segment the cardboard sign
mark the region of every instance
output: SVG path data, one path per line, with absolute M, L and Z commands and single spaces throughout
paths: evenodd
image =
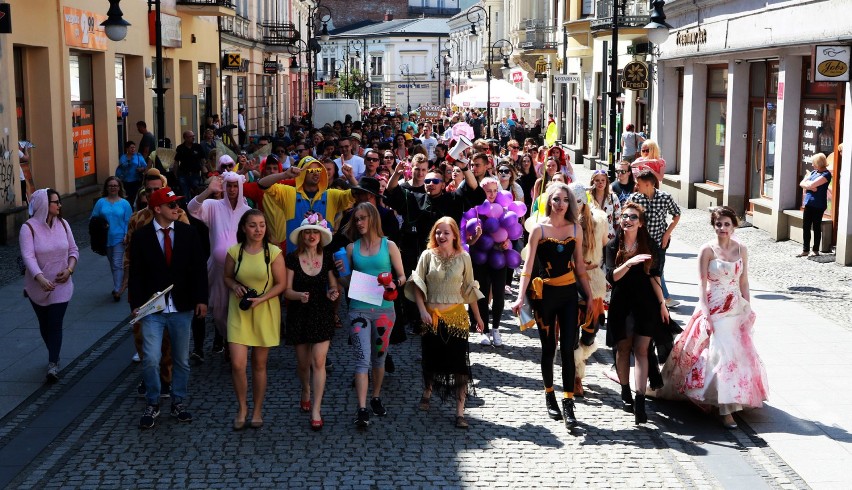
M 437 119 L 440 117 L 441 107 L 436 105 L 424 105 L 420 107 L 420 114 L 421 118 L 432 119 Z
M 377 276 L 370 275 L 357 271 L 352 271 L 352 276 L 350 282 L 348 293 L 349 298 L 378 306 L 382 305 L 383 301 L 384 288 L 378 282 Z

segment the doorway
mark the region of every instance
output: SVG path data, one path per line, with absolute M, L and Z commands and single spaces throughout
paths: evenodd
M 195 132 L 198 126 L 197 119 L 197 96 L 193 95 L 182 95 L 180 98 L 180 132 L 181 136 L 185 131 L 191 131 Z

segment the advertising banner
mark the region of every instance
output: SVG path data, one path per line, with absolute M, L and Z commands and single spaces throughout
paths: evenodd
M 106 51 L 109 41 L 101 24 L 108 17 L 99 14 L 69 7 L 63 7 L 63 21 L 66 46 L 102 51 Z

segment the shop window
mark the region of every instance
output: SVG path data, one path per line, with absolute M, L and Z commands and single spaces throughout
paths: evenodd
M 681 144 L 683 137 L 683 122 L 682 118 L 683 110 L 683 98 L 684 76 L 684 71 L 682 67 L 676 69 L 678 88 L 676 121 L 677 132 L 675 154 L 675 174 L 680 174 L 681 164 Z
M 25 95 L 24 74 L 23 49 L 16 47 L 13 50 L 14 73 L 15 89 L 16 113 L 18 135 L 18 139 L 22 141 L 28 140 L 27 133 Z
M 727 121 L 727 85 L 728 71 L 727 66 L 710 66 L 708 70 L 708 88 L 705 127 L 705 136 L 704 175 L 707 182 L 719 184 L 724 183 L 725 163 L 725 138 Z
M 750 63 L 749 85 L 750 89 L 749 115 L 750 119 L 749 138 L 750 143 L 748 173 L 747 177 L 750 199 L 763 198 L 772 199 L 774 195 L 774 182 L 776 147 L 777 113 L 777 97 L 779 65 L 777 61 L 758 60 Z
M 72 141 L 75 185 L 76 189 L 97 183 L 96 170 L 94 133 L 94 108 L 92 78 L 92 56 L 73 52 L 69 57 L 69 69 L 72 110 Z

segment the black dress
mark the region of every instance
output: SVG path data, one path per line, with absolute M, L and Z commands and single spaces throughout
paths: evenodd
M 332 252 L 326 248 L 323 252 L 323 264 L 319 273 L 315 276 L 306 275 L 301 266 L 297 252 L 292 252 L 286 255 L 285 264 L 287 268 L 294 271 L 293 290 L 310 293 L 308 303 L 290 300 L 287 304 L 286 327 L 285 337 L 288 344 L 293 345 L 328 341 L 333 337 L 335 328 L 333 303 L 327 298 L 328 282 L 328 272 L 333 271 L 337 276 L 337 271 L 334 266 Z
M 617 266 L 616 259 L 621 237 L 617 236 L 606 245 L 606 267 L 607 279 L 612 285 L 612 290 L 607 323 L 607 338 L 606 342 L 609 347 L 615 347 L 618 342 L 626 338 L 629 334 L 627 324 L 628 317 L 632 316 L 633 324 L 633 334 L 642 336 L 655 337 L 661 332 L 661 320 L 659 303 L 651 282 L 661 275 L 656 265 L 652 265 L 650 272 L 646 273 L 643 266 L 635 266 L 630 268 L 620 280 L 614 281 L 613 273 Z M 656 257 L 657 249 L 656 245 L 652 242 L 651 256 Z

